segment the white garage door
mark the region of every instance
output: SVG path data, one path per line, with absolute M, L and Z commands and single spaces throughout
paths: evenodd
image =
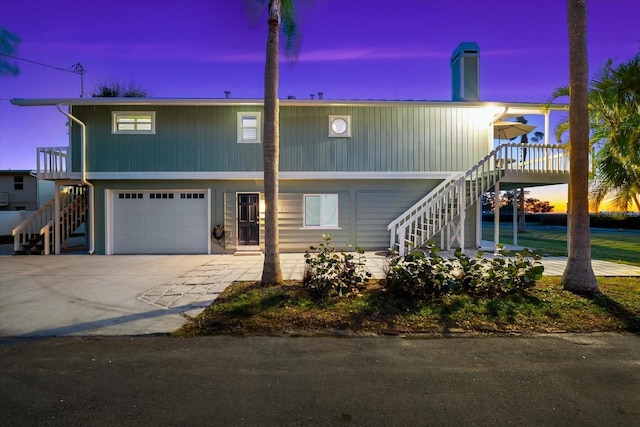
M 206 192 L 162 191 L 115 191 L 113 203 L 113 254 L 160 254 L 208 253 L 208 201 Z

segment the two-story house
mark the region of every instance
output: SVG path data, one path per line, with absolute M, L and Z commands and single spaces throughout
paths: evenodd
M 338 246 L 354 245 L 371 250 L 393 247 L 401 252 L 435 237 L 444 246 L 478 247 L 480 240 L 479 198 L 486 190 L 568 182 L 568 165 L 564 147 L 552 144 L 529 144 L 527 158 L 522 157 L 519 144 L 505 144 L 494 150 L 494 124 L 510 117 L 532 114 L 544 115 L 548 129 L 550 109 L 566 109 L 562 106 L 522 103 L 483 102 L 479 100 L 479 51 L 475 43 L 462 43 L 452 55 L 451 63 L 453 84 L 451 101 L 378 101 L 307 99 L 280 101 L 280 147 L 279 202 L 280 246 L 282 251 L 304 251 L 328 232 Z M 13 99 L 14 105 L 56 107 L 72 121 L 68 147 L 38 148 L 38 177 L 55 181 L 60 192 L 52 202 L 48 216 L 16 232 L 16 249 L 30 245 L 37 233 L 46 241 L 45 252 L 57 253 L 68 231 L 86 221 L 91 251 L 102 254 L 160 253 L 218 253 L 260 249 L 263 244 L 263 159 L 262 140 L 263 102 L 259 99 L 78 98 L 74 99 Z

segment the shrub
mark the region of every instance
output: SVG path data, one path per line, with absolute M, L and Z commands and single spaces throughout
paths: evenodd
M 393 254 L 386 269 L 386 288 L 393 295 L 405 299 L 415 301 L 422 301 L 432 297 L 437 297 L 449 292 L 448 286 L 453 284 L 448 281 L 447 269 L 444 265 L 441 258 L 437 253 L 437 247 L 431 246 L 428 255 L 423 252 L 414 252 L 404 257 Z
M 372 275 L 365 269 L 363 251 L 360 247 L 355 248 L 358 258 L 352 253 L 346 253 L 342 250 L 338 255 L 329 234 L 322 234 L 323 242 L 316 247 L 312 246 L 304 254 L 306 265 L 302 285 L 314 291 L 321 298 L 336 296 L 341 297 L 360 292 L 369 280 Z
M 453 257 L 446 259 L 442 258 L 437 247 L 430 243 L 427 247 L 428 253 L 415 251 L 404 257 L 393 255 L 390 260 L 386 272 L 386 288 L 392 295 L 419 304 L 426 300 L 452 293 L 462 293 L 476 297 L 493 297 L 513 293 L 520 293 L 534 286 L 536 281 L 542 277 L 543 268 L 538 254 L 525 249 L 509 258 L 501 255 L 491 259 L 483 258 L 482 252 L 478 252 L 475 258 L 469 258 L 458 248 Z

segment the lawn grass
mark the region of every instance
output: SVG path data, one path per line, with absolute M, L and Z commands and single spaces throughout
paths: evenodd
M 200 315 L 175 333 L 180 336 L 211 335 L 344 335 L 414 334 L 439 336 L 457 333 L 476 334 L 518 334 L 575 331 L 584 332 L 607 331 L 622 331 L 640 333 L 640 278 L 598 278 L 600 293 L 592 296 L 579 296 L 563 290 L 557 277 L 545 277 L 532 289 L 523 294 L 496 298 L 474 298 L 463 295 L 452 295 L 416 306 L 389 297 L 384 288 L 384 281 L 373 281 L 361 295 L 329 300 L 317 300 L 296 281 L 281 286 L 265 287 L 257 283 L 242 282 L 231 285 Z
M 631 265 L 640 266 L 640 233 L 636 231 L 625 231 L 613 229 L 591 229 L 592 259 L 616 262 Z M 525 233 L 518 233 L 518 246 L 535 249 L 543 255 L 552 256 L 567 256 L 567 227 L 544 226 L 529 224 Z M 500 243 L 513 244 L 513 228 L 511 223 L 502 223 L 500 227 Z M 493 224 L 483 223 L 483 240 L 493 241 Z

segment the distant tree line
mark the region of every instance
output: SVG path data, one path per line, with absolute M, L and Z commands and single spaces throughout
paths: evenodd
M 525 190 L 524 195 L 524 204 L 526 213 L 551 213 L 556 206 L 550 204 L 548 201 L 542 201 L 536 198 L 526 197 L 530 192 Z M 500 210 L 512 211 L 514 200 L 517 204 L 522 193 L 514 191 L 506 191 L 500 193 L 499 200 L 499 206 Z M 487 192 L 481 198 L 481 203 L 482 213 L 486 214 L 495 212 L 495 192 Z

